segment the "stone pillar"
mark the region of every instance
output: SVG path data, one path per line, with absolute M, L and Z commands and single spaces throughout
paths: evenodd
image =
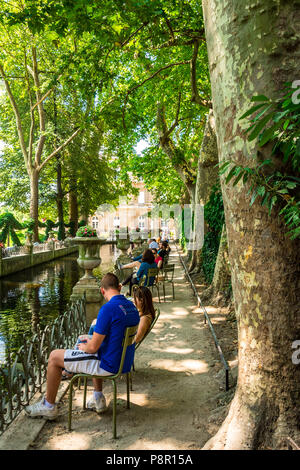
M 117 258 L 115 266 L 115 272 L 121 282 L 127 278 L 131 273 L 133 269 L 124 269 L 120 270 L 119 267 L 120 264 L 124 265 L 129 263 L 132 261 L 130 256 L 129 256 L 127 252 L 130 247 L 130 239 L 128 234 L 127 238 L 122 239 L 117 236 L 117 248 L 122 252 L 120 256 Z
M 89 327 L 94 319 L 97 318 L 98 313 L 101 306 L 104 302 L 104 299 L 100 291 L 100 288 L 96 278 L 91 278 L 89 279 L 82 277 L 74 287 L 70 299 L 72 303 L 81 298 L 82 298 L 85 293 L 86 297 L 86 314 L 87 326 Z
M 33 264 L 33 244 L 32 240 L 33 238 L 33 234 L 31 233 L 27 233 L 26 236 L 25 249 L 26 255 L 27 253 L 30 257 L 30 266 L 34 265 Z
M 100 288 L 97 280 L 93 274 L 93 269 L 99 266 L 101 262 L 100 254 L 99 252 L 102 241 L 97 237 L 76 237 L 72 240 L 72 244 L 79 244 L 79 256 L 77 260 L 79 266 L 85 270 L 85 274 L 77 283 L 74 287 L 70 299 L 72 303 L 80 298 L 85 294 L 86 296 L 86 317 L 88 328 L 92 322 L 97 316 L 100 308 L 104 301 L 104 299 L 100 291 Z

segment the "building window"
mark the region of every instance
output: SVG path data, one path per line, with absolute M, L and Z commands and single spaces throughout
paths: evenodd
M 144 204 L 145 202 L 145 195 L 144 191 L 141 191 L 139 194 L 138 199 L 138 203 L 140 204 Z
M 94 229 L 98 229 L 99 222 L 98 217 L 94 216 L 92 219 L 92 226 Z
M 145 216 L 139 216 L 138 221 L 138 226 L 140 229 L 144 229 L 145 227 Z

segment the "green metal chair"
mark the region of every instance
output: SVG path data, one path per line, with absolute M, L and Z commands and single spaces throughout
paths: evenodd
M 175 266 L 174 264 L 170 264 L 165 267 L 163 267 L 162 272 L 162 281 L 161 281 L 163 286 L 164 302 L 165 300 L 165 283 L 170 283 L 172 286 L 173 300 L 175 300 L 174 278 L 174 272 Z
M 135 336 L 137 331 L 138 325 L 126 328 L 124 335 L 122 352 L 119 370 L 115 375 L 107 376 L 92 375 L 81 373 L 75 375 L 71 378 L 69 388 L 69 405 L 68 426 L 68 430 L 71 431 L 72 413 L 73 387 L 73 383 L 78 379 L 84 378 L 84 388 L 83 405 L 83 409 L 86 409 L 87 380 L 95 378 L 95 379 L 110 380 L 113 382 L 113 390 L 114 394 L 113 401 L 113 438 L 116 439 L 117 438 L 116 425 L 116 416 L 117 394 L 117 386 L 116 382 L 122 373 L 127 347 L 132 345 L 135 341 Z M 127 385 L 127 408 L 130 409 L 130 372 L 126 373 Z
M 165 268 L 168 264 L 169 260 L 169 254 L 166 254 L 163 259 L 163 268 L 165 265 Z
M 158 275 L 160 270 L 157 268 L 151 268 L 148 270 L 146 282 L 144 282 L 143 286 L 150 288 L 150 286 L 153 294 L 153 288 L 156 287 L 158 295 L 159 303 L 161 302 L 160 299 L 159 284 Z M 152 285 L 148 285 L 150 284 L 150 278 L 154 278 L 153 277 L 155 278 L 153 283 Z
M 136 351 L 149 334 L 155 325 L 160 315 L 160 309 L 156 308 L 158 309 L 155 309 L 156 314 L 155 317 L 150 325 L 150 326 L 148 330 L 145 334 L 141 341 L 135 345 L 135 351 Z
M 155 325 L 160 315 L 160 309 L 156 308 L 155 311 L 156 312 L 155 317 L 152 321 L 148 330 L 145 334 L 141 341 L 135 345 L 135 351 L 139 348 L 142 343 L 146 338 L 149 334 Z M 130 372 L 130 387 L 131 391 L 133 390 L 132 385 L 132 372 Z M 133 362 L 133 366 L 132 370 L 135 371 L 135 367 Z
M 160 271 L 162 271 L 157 268 L 151 268 L 148 270 L 148 274 L 146 277 L 145 273 L 140 279 L 138 284 L 139 288 L 140 286 L 144 286 L 150 288 L 151 286 L 152 290 L 152 294 L 153 292 L 153 287 L 156 287 L 158 294 L 159 303 L 160 303 L 160 299 L 159 284 L 158 276 Z M 150 286 L 149 284 L 150 282 L 150 277 L 155 277 L 154 283 Z M 137 287 L 137 285 L 133 285 L 133 289 Z

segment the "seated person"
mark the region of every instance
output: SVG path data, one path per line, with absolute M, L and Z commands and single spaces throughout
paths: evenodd
M 137 268 L 137 270 L 140 268 L 141 264 L 142 256 L 144 255 L 140 255 L 136 257 L 134 257 L 132 262 L 125 265 L 120 265 L 120 269 Z M 158 254 L 158 250 L 155 248 L 151 248 L 152 253 L 153 253 L 155 258 L 154 260 L 157 265 L 157 266 L 159 270 L 162 266 L 163 261 L 162 257 Z
M 128 263 L 124 265 L 120 265 L 120 269 L 123 269 L 136 268 L 137 271 L 140 268 L 141 264 L 141 260 L 134 260 L 130 263 Z
M 158 249 L 159 247 L 159 246 L 155 239 L 153 239 L 149 241 L 149 248 L 151 249 L 153 248 Z
M 141 254 L 136 257 L 132 258 L 132 262 L 124 265 L 120 264 L 120 269 L 124 269 L 135 268 L 139 269 L 142 262 L 142 260 L 143 254 Z
M 140 316 L 140 320 L 137 333 L 136 335 L 135 342 L 138 343 L 142 340 L 149 329 L 153 320 L 155 319 L 155 310 L 153 304 L 152 294 L 150 290 L 146 287 L 142 286 L 135 286 L 133 289 L 133 297 L 134 303 L 138 310 Z M 84 336 L 92 335 L 96 324 L 96 318 L 92 323 L 88 335 L 84 335 L 80 338 L 84 338 Z
M 163 263 L 163 259 L 158 253 L 157 249 L 153 248 L 152 251 L 155 257 L 155 260 L 154 260 L 157 265 L 157 268 L 160 269 L 161 269 Z
M 168 245 L 168 243 L 166 242 L 162 242 L 159 244 L 159 248 L 158 252 L 159 256 L 161 256 L 163 260 L 163 264 L 164 264 L 164 260 L 165 256 L 167 256 L 169 252 L 167 251 Z
M 144 275 L 146 276 L 145 283 L 147 283 L 147 278 L 148 270 L 152 268 L 157 268 L 157 265 L 154 260 L 154 255 L 150 249 L 146 249 L 142 255 L 141 264 L 137 272 L 138 273 L 132 273 L 124 282 L 123 280 L 122 286 L 123 286 L 129 283 L 129 294 L 131 297 L 132 287 L 135 284 L 139 284 L 139 283 L 141 279 Z M 156 277 L 152 277 L 149 281 L 149 286 L 153 285 L 155 278 Z
M 77 350 L 68 350 L 60 349 L 52 351 L 49 357 L 47 372 L 47 385 L 45 397 L 38 403 L 25 407 L 26 414 L 31 417 L 45 417 L 52 420 L 59 416 L 55 401 L 62 375 L 62 367 L 73 373 L 85 373 L 100 376 L 93 379 L 94 393 L 87 404 L 87 408 L 94 409 L 99 413 L 106 409 L 106 401 L 102 391 L 102 381 L 101 376 L 106 376 L 116 374 L 119 368 L 122 351 L 122 345 L 125 329 L 130 326 L 139 325 L 139 314 L 133 303 L 120 294 L 121 286 L 117 277 L 112 273 L 107 273 L 101 280 L 101 292 L 107 302 L 100 309 L 92 338 L 85 343 L 80 343 Z M 123 373 L 130 372 L 133 363 L 135 344 L 128 347 L 123 368 Z
M 135 286 L 133 290 L 133 296 L 134 302 L 139 312 L 140 317 L 140 321 L 138 329 L 135 340 L 137 344 L 142 340 L 149 329 L 153 320 L 155 319 L 155 312 L 153 304 L 152 296 L 151 292 L 147 287 L 141 286 Z

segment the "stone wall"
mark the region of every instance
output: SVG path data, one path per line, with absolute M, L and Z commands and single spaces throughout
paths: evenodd
M 6 276 L 14 273 L 34 266 L 40 264 L 45 263 L 57 258 L 68 255 L 77 251 L 79 247 L 75 246 L 70 247 L 61 248 L 54 250 L 50 250 L 24 255 L 19 255 L 7 258 L 0 258 L 0 277 Z

